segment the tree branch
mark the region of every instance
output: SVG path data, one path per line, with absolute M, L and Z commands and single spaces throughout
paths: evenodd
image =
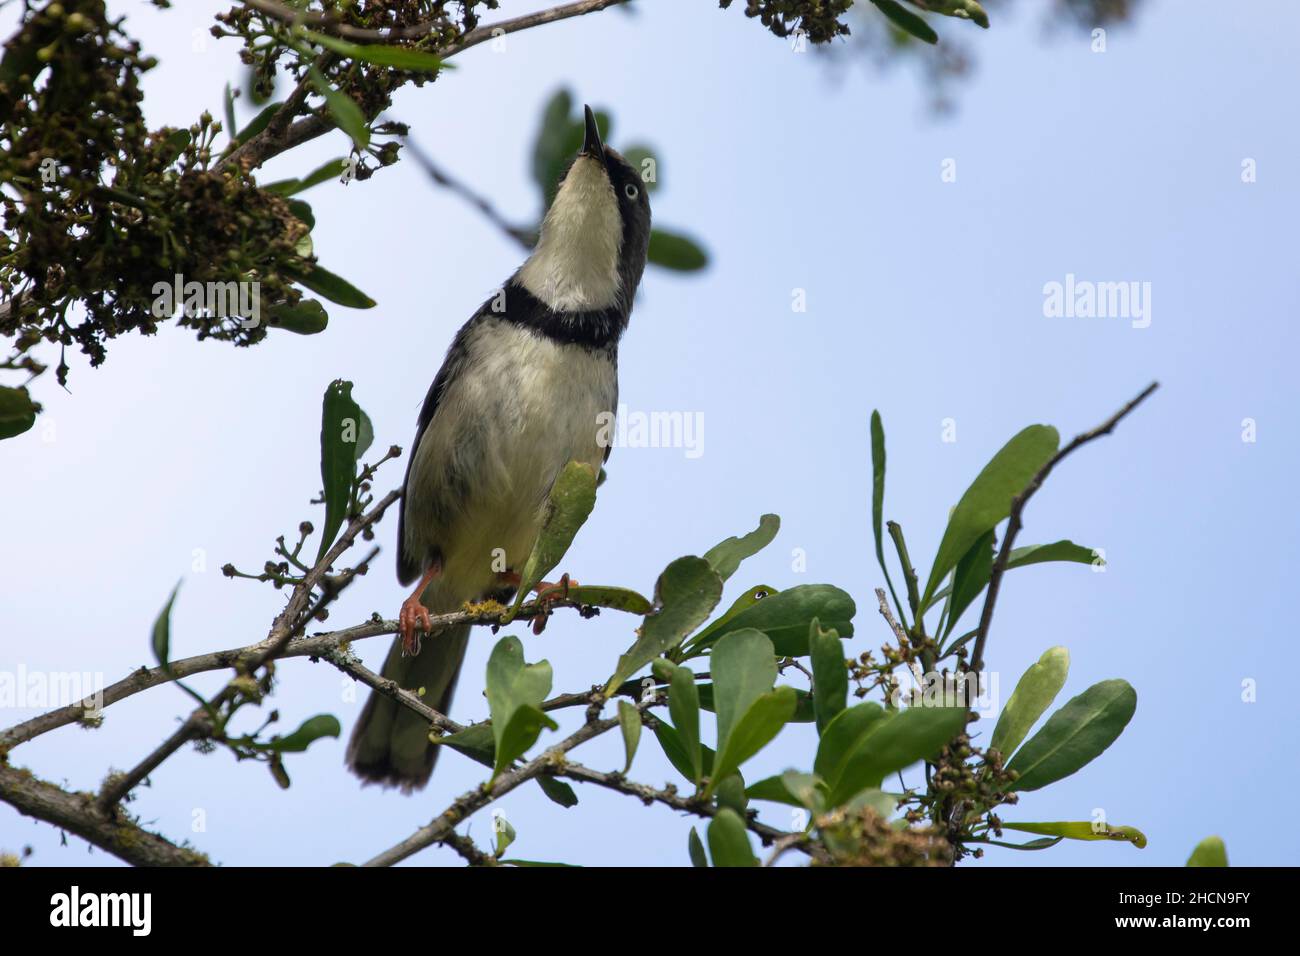
M 207 857 L 194 850 L 174 844 L 163 837 L 141 827 L 120 810 L 107 814 L 97 808 L 93 794 L 70 792 L 36 777 L 31 772 L 0 761 L 0 798 L 25 815 L 51 824 L 80 837 L 131 864 L 142 866 L 210 866 Z
M 620 725 L 619 718 L 590 720 L 569 736 L 528 763 L 500 774 L 490 785 L 483 785 L 462 795 L 435 819 L 402 841 L 363 864 L 369 867 L 391 866 L 435 843 L 442 843 L 460 822 L 530 780 L 564 766 L 564 754 L 581 744 Z M 642 711 L 658 701 L 640 703 L 636 706 Z
M 568 762 L 550 771 L 551 775 L 593 784 L 640 799 L 644 804 L 660 803 L 679 811 L 705 818 L 712 818 L 717 812 L 718 808 L 708 801 L 695 797 L 683 797 L 671 786 L 661 790 L 627 780 L 622 774 L 596 771 L 579 764 Z M 787 841 L 791 847 L 798 849 L 812 856 L 817 855 L 812 848 L 798 844 L 805 834 L 795 834 L 780 830 L 746 817 L 744 821 L 748 829 L 757 835 L 764 846 L 769 846 Z
M 214 164 L 219 168 L 235 160 L 246 164 L 248 169 L 256 169 L 269 159 L 335 128 L 336 124 L 325 114 L 314 114 L 289 124 L 294 115 L 301 111 L 310 89 L 303 88 L 308 81 L 305 77 L 290 99 L 298 98 L 292 106 L 288 100 L 274 115 L 268 127 Z M 429 51 L 444 59 L 448 59 L 470 48 L 499 36 L 603 10 L 629 0 L 579 0 L 546 10 L 475 28 L 447 47 Z M 376 116 L 367 116 L 372 122 Z
M 309 26 L 321 33 L 346 39 L 363 42 L 388 42 L 404 39 L 416 39 L 425 36 L 435 29 L 445 27 L 448 22 L 445 18 L 436 20 L 422 21 L 404 26 L 375 29 L 363 28 L 340 22 L 337 17 L 326 12 L 299 10 L 273 0 L 241 0 L 244 4 L 273 19 L 290 26 Z
M 1153 382 L 1104 423 L 1075 437 L 1070 443 L 1060 450 L 1036 473 L 1022 492 L 1013 499 L 1005 534 L 991 573 L 970 664 L 968 670 L 978 673 L 982 668 L 984 650 L 1002 578 L 1006 570 L 1015 539 L 1022 527 L 1022 514 L 1025 504 L 1041 486 L 1056 465 L 1076 449 L 1101 436 L 1110 434 L 1117 424 L 1158 388 L 1158 382 Z

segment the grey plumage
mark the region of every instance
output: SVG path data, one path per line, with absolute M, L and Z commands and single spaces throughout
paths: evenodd
M 409 459 L 399 526 L 397 572 L 402 585 L 438 571 L 423 592 L 422 604 L 435 615 L 490 596 L 506 598 L 513 592 L 498 573 L 521 569 L 537 538 L 553 479 L 571 459 L 599 468 L 610 452 L 597 438 L 617 406 L 617 349 L 645 263 L 651 217 L 640 178 L 619 154 L 593 141 L 595 122 L 588 110 L 588 143 L 567 171 L 545 220 L 536 250 L 500 292 L 489 299 L 459 331 L 425 399 Z M 439 749 L 428 742 L 428 724 L 387 698 L 372 693 L 354 731 L 346 754 L 350 768 L 366 781 L 409 790 L 425 785 Z M 401 638 L 392 647 L 382 673 L 408 689 L 424 688 L 426 703 L 445 714 L 450 706 L 469 634 L 468 628 L 435 634 L 414 657 L 403 657 Z

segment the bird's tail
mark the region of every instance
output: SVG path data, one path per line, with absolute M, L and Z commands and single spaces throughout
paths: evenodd
M 398 787 L 406 793 L 422 788 L 427 784 L 437 758 L 438 747 L 429 741 L 430 725 L 418 715 L 387 697 L 372 691 L 350 739 L 346 757 L 349 768 L 365 782 Z M 466 649 L 471 626 L 461 625 L 424 638 L 420 652 L 412 657 L 402 657 L 400 637 L 394 641 L 382 670 L 382 676 L 397 682 L 400 687 L 417 693 L 423 688 L 423 701 L 442 714 L 448 713 Z

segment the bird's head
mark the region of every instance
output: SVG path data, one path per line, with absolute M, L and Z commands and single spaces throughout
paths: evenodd
M 567 168 L 542 224 L 536 248 L 518 275 L 527 289 L 556 312 L 584 312 L 620 306 L 629 310 L 644 269 L 649 241 L 651 216 L 646 187 L 638 171 L 618 152 L 602 143 L 595 116 L 590 107 L 585 107 L 585 136 L 582 148 Z

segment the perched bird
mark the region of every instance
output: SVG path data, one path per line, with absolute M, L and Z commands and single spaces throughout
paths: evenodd
M 617 351 L 645 265 L 650 235 L 650 211 L 645 185 L 637 171 L 617 152 L 602 144 L 594 113 L 586 107 L 584 145 L 565 171 L 532 253 L 498 293 L 488 299 L 458 332 L 423 404 L 405 478 L 397 548 L 397 574 L 403 586 L 419 580 L 400 612 L 401 633 L 388 654 L 382 674 L 407 689 L 424 688 L 424 701 L 442 713 L 448 712 L 468 641 L 469 626 L 438 632 L 420 645 L 416 630 L 428 631 L 431 617 L 489 597 L 510 600 L 538 535 L 553 482 L 568 461 L 586 462 L 598 470 L 611 451 L 598 437 L 617 407 Z M 426 785 L 438 754 L 425 721 L 388 698 L 372 692 L 346 751 L 348 766 L 365 781 L 412 791 Z

